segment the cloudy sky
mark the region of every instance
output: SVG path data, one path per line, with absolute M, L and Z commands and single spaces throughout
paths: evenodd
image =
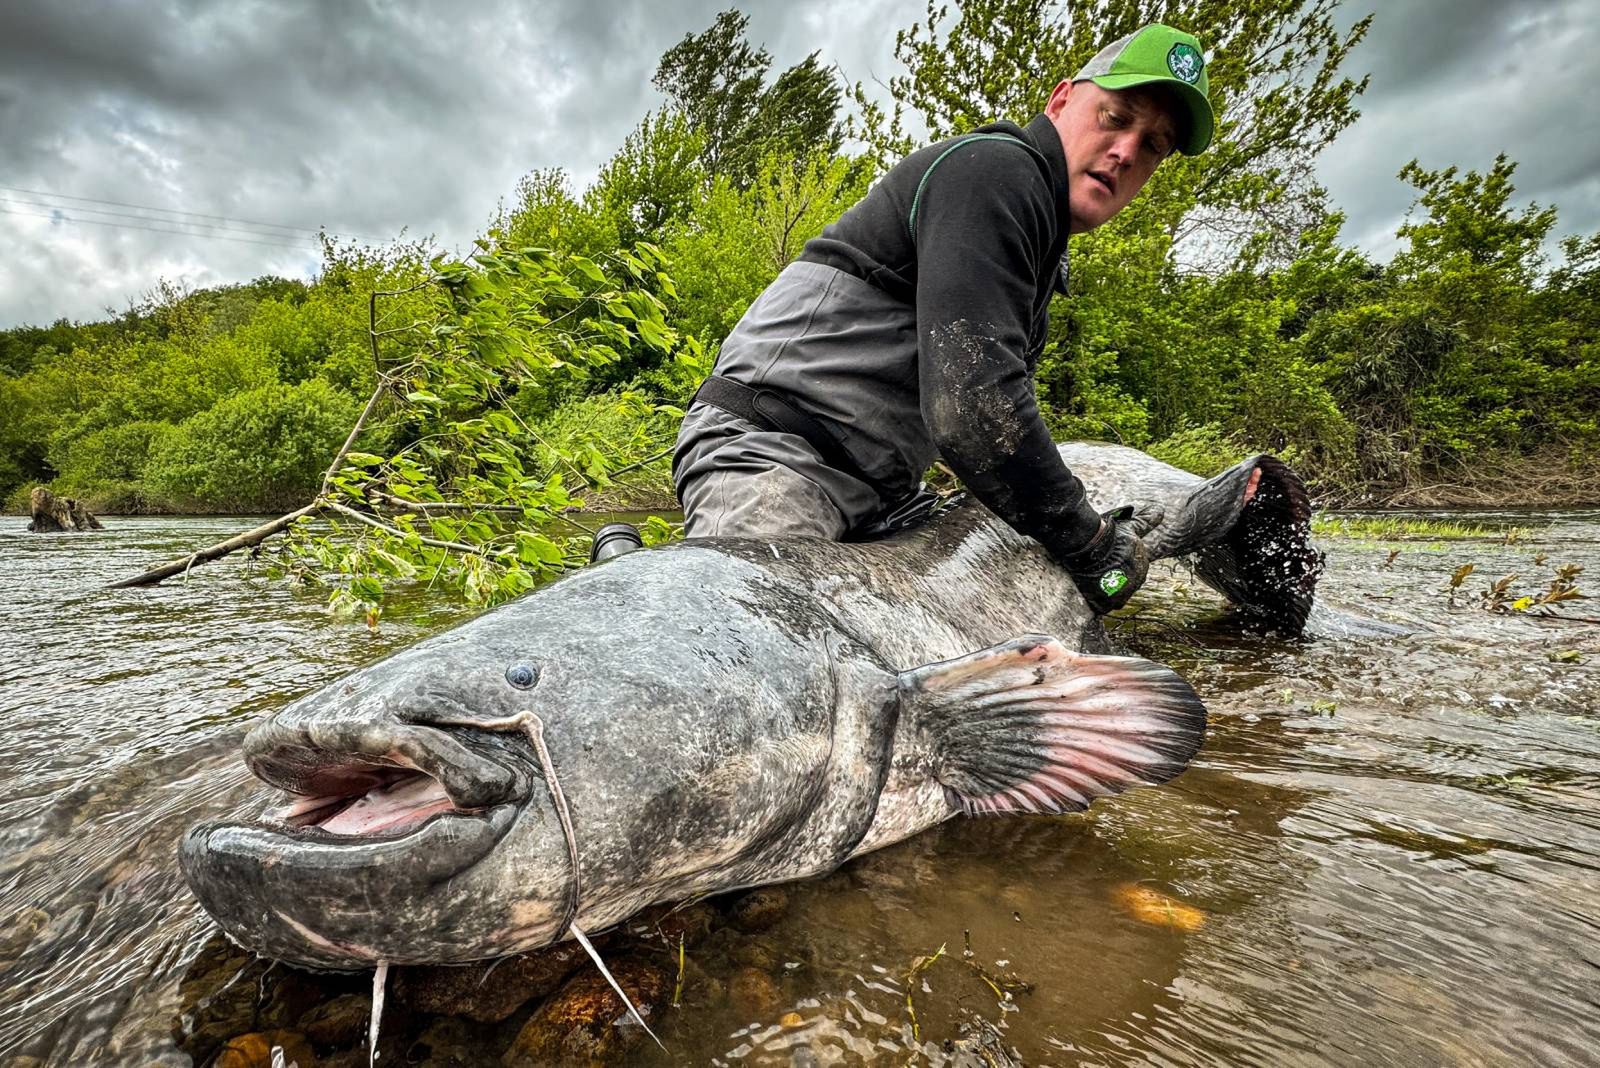
M 0 327 L 121 311 L 162 277 L 201 287 L 272 273 L 306 277 L 317 267 L 316 228 L 370 240 L 432 235 L 447 248 L 467 243 L 526 171 L 557 166 L 586 182 L 658 97 L 649 82 L 659 55 L 686 33 L 702 31 L 731 0 L 541 0 L 417 3 L 341 0 L 149 1 L 3 0 L 0 20 Z M 1518 198 L 1558 206 L 1564 234 L 1600 230 L 1600 110 L 1591 102 L 1594 43 L 1600 39 L 1600 0 L 1344 0 L 1344 22 L 1380 7 L 1372 34 L 1356 54 L 1353 73 L 1372 72 L 1361 119 L 1323 155 L 1320 176 L 1348 217 L 1346 239 L 1384 257 L 1411 196 L 1394 174 L 1406 160 L 1484 169 L 1501 150 L 1518 161 Z M 924 15 L 921 0 L 744 0 L 753 39 L 766 44 L 779 70 L 818 49 L 853 80 L 894 75 L 893 33 Z

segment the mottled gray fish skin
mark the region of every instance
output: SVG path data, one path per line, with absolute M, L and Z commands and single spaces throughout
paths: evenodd
M 1111 652 L 1105 631 L 1066 575 L 1033 543 L 969 500 L 902 536 L 863 545 L 803 539 L 703 539 L 632 552 L 574 574 L 355 673 L 285 707 L 246 739 L 245 757 L 258 777 L 297 796 L 355 796 L 395 779 L 441 792 L 431 818 L 396 832 L 354 836 L 280 822 L 199 825 L 186 836 L 179 855 L 191 888 L 231 937 L 261 954 L 323 968 L 466 961 L 520 952 L 559 939 L 572 879 L 566 840 L 532 746 L 524 734 L 464 726 L 536 712 L 570 812 L 580 859 L 579 927 L 597 931 L 654 902 L 829 872 L 852 856 L 912 835 L 963 810 L 951 790 L 935 778 L 937 745 L 910 719 L 903 673 L 1041 633 L 1074 651 Z M 1153 501 L 1169 518 L 1150 544 L 1161 555 L 1219 555 L 1223 591 L 1292 631 L 1309 607 L 1317 563 L 1303 534 L 1310 512 L 1297 479 L 1278 461 L 1258 456 L 1207 482 L 1122 447 L 1069 445 L 1062 452 L 1108 506 Z M 1239 530 L 1251 525 L 1285 539 L 1300 571 L 1278 587 L 1249 577 L 1271 562 L 1250 559 Z M 1157 780 L 1175 774 L 1199 746 L 1199 732 Z

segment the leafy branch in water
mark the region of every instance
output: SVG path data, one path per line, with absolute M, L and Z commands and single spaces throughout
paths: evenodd
M 396 446 L 382 454 L 350 450 L 327 479 L 322 511 L 328 530 L 303 522 L 292 528 L 281 566 L 295 576 L 332 584 L 332 606 L 376 621 L 387 585 L 398 579 L 452 587 L 473 603 L 490 604 L 516 595 L 586 560 L 590 531 L 567 514 L 583 506 L 585 492 L 608 490 L 621 475 L 665 458 L 659 434 L 616 435 L 609 426 L 565 427 L 559 439 L 541 431 L 527 398 L 578 391 L 589 377 L 641 350 L 674 366 L 685 389 L 707 370 L 701 347 L 666 324 L 664 300 L 676 294 L 661 252 L 642 243 L 601 260 L 539 248 L 486 248 L 466 262 L 433 261 L 433 315 L 400 330 L 411 333 L 410 357 L 402 366 L 381 368 L 399 402 L 386 421 Z M 602 398 L 610 413 L 640 425 L 681 415 L 679 409 L 630 390 Z M 647 541 L 671 537 L 672 525 L 654 516 L 645 526 Z
M 1478 606 L 1491 613 L 1504 614 L 1531 613 L 1542 617 L 1559 619 L 1564 618 L 1552 610 L 1553 606 L 1586 597 L 1577 587 L 1577 579 L 1584 569 L 1581 565 L 1566 564 L 1558 566 L 1549 587 L 1541 592 L 1518 594 L 1512 587 L 1518 576 L 1512 573 L 1492 582 L 1478 594 Z M 1474 564 L 1465 564 L 1455 569 L 1448 584 L 1449 605 L 1455 608 L 1462 585 L 1475 569 Z

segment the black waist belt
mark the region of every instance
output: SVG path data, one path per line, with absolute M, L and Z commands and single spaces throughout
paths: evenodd
M 829 466 L 874 485 L 849 455 L 816 419 L 796 407 L 774 390 L 753 387 L 713 374 L 700 385 L 693 401 L 711 405 L 766 430 L 793 434 L 805 440 Z

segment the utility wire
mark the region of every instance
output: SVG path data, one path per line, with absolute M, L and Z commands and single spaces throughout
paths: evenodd
M 54 213 L 47 214 L 23 211 L 0 207 L 0 214 L 34 217 L 60 222 L 70 222 L 140 230 L 158 233 L 231 241 L 306 251 L 315 251 L 315 246 L 308 244 L 292 244 L 280 242 L 255 240 L 221 234 L 165 229 L 104 220 L 82 219 Z
M 11 187 L 0 186 L 4 191 L 35 196 L 43 196 L 89 203 L 95 203 L 182 215 L 188 215 L 228 222 L 237 222 L 283 229 L 315 233 L 315 229 L 289 226 L 282 224 L 242 219 L 235 219 L 178 209 L 162 208 L 108 200 Z
M 271 222 L 227 217 L 178 209 L 166 208 L 42 191 L 0 185 L 0 190 L 32 196 L 40 196 L 95 204 L 99 204 L 201 218 L 313 234 L 319 233 L 319 229 L 293 226 Z M 376 242 L 377 239 L 358 234 L 348 233 L 336 236 L 354 237 L 360 240 Z M 183 220 L 154 219 L 159 222 L 182 222 Z
M 217 223 L 206 223 L 175 219 L 165 219 L 139 214 L 84 207 L 68 207 L 41 201 L 0 196 L 0 204 L 25 205 L 50 209 L 54 212 L 65 212 L 69 211 L 137 220 L 148 223 L 201 227 L 206 229 L 283 240 L 307 240 L 298 235 L 227 226 Z M 97 221 L 85 219 L 80 221 Z

